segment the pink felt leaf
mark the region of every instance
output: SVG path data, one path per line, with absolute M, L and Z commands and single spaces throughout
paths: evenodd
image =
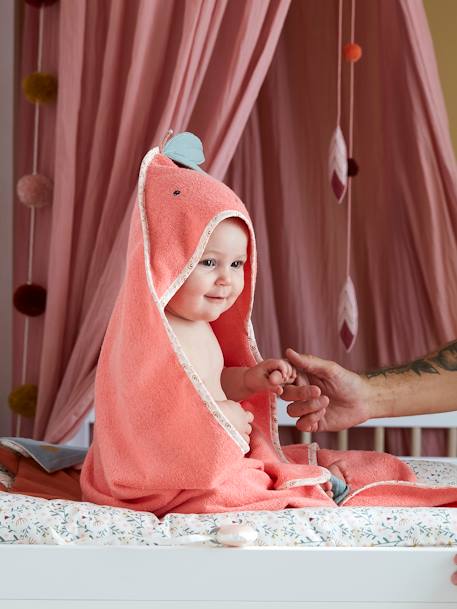
M 352 351 L 358 331 L 358 311 L 356 295 L 354 285 L 350 277 L 348 277 L 342 290 L 340 296 L 338 311 L 338 324 L 339 334 L 347 352 Z
M 347 185 L 348 162 L 347 157 L 347 150 L 346 145 L 342 131 L 339 125 L 338 125 L 333 134 L 330 145 L 329 154 L 329 178 L 331 187 L 339 204 L 343 200 Z

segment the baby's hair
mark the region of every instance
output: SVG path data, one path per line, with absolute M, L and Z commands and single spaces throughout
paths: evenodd
M 248 227 L 246 223 L 242 218 L 235 216 L 231 216 L 222 221 L 225 222 L 230 221 L 234 223 L 243 228 L 244 231 L 247 235 L 249 239 L 249 231 Z

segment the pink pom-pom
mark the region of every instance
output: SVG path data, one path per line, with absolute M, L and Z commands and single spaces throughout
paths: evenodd
M 51 203 L 53 191 L 53 182 L 46 176 L 39 174 L 24 175 L 17 183 L 17 193 L 20 201 L 28 207 L 39 208 L 43 207 Z

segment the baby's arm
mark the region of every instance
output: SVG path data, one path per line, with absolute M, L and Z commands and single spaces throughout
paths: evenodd
M 221 376 L 221 384 L 224 392 L 228 399 L 236 401 L 244 400 L 257 393 L 264 391 L 272 391 L 281 396 L 283 390 L 282 385 L 295 382 L 296 375 L 296 371 L 288 361 L 280 359 L 268 359 L 252 367 L 227 367 L 223 369 Z

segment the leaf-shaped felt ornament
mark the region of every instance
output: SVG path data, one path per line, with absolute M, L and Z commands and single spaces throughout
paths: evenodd
M 347 185 L 348 164 L 347 157 L 347 150 L 346 145 L 342 131 L 339 125 L 338 125 L 332 137 L 329 152 L 329 176 L 331 187 L 337 199 L 337 203 L 341 203 L 345 194 Z
M 184 132 L 176 135 L 167 141 L 163 149 L 163 154 L 167 156 L 171 159 L 185 166 L 203 173 L 206 173 L 198 166 L 205 161 L 202 142 L 197 136 L 189 132 Z
M 338 311 L 338 324 L 339 334 L 347 352 L 351 350 L 354 345 L 358 330 L 358 311 L 356 295 L 354 285 L 350 277 L 348 277 L 342 290 L 340 296 Z

